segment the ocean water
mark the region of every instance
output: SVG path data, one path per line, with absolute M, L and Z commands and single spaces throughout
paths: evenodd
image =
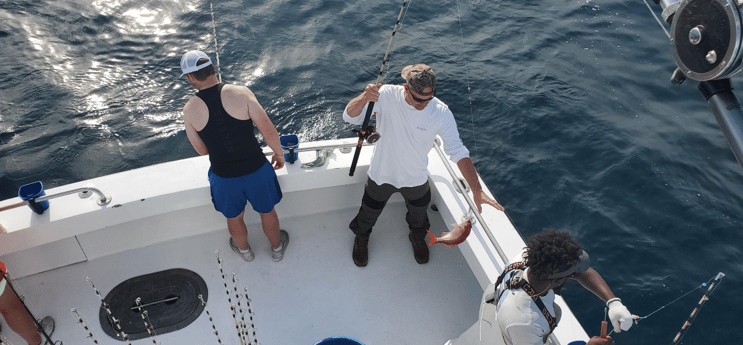
M 512 1 L 457 0 L 436 2 L 412 1 L 396 40 L 383 83 L 402 83 L 398 71 L 407 64 L 424 61 L 434 67 L 439 83 L 437 96 L 449 105 L 456 117 L 462 139 L 469 148 L 477 169 L 525 238 L 547 227 L 569 230 L 591 255 L 593 264 L 632 313 L 645 316 L 704 283 L 721 271 L 727 274 L 682 340 L 683 344 L 737 344 L 735 312 L 743 303 L 743 299 L 734 289 L 742 282 L 743 169 L 737 164 L 720 129 L 692 80 L 676 86 L 668 81 L 675 66 L 667 37 L 642 1 Z M 0 199 L 13 198 L 21 184 L 41 179 L 47 188 L 148 165 L 195 156 L 182 127 L 181 108 L 194 91 L 180 75 L 179 59 L 186 50 L 199 49 L 216 56 L 208 1 L 162 0 L 2 0 L 0 10 Z M 353 136 L 341 117 L 344 105 L 376 77 L 402 1 L 379 0 L 213 1 L 222 78 L 252 88 L 281 134 L 298 134 L 303 141 Z M 618 344 L 669 344 L 704 293 L 701 288 L 639 323 L 631 331 L 613 335 Z M 604 304 L 573 282 L 563 294 L 590 335 L 597 334 L 604 315 Z

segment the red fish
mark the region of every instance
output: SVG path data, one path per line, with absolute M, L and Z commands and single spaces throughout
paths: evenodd
M 428 233 L 431 239 L 428 245 L 432 245 L 436 243 L 442 243 L 448 247 L 453 247 L 458 245 L 465 241 L 471 232 L 472 226 L 471 220 L 468 220 L 460 224 L 455 226 L 453 230 L 449 232 L 444 232 L 441 237 L 437 237 L 433 235 L 429 230 Z

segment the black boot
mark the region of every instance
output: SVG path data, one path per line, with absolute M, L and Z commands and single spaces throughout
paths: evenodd
M 369 237 L 363 238 L 359 236 L 356 236 L 354 242 L 352 257 L 355 264 L 360 267 L 365 267 L 368 262 L 368 245 Z
M 425 236 L 420 238 L 414 237 L 412 233 L 410 233 L 409 238 L 412 244 L 415 260 L 420 264 L 426 264 L 429 260 L 429 250 L 427 245 L 424 240 Z

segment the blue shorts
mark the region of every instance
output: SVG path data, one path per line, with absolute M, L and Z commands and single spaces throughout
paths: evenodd
M 250 202 L 254 210 L 260 213 L 268 213 L 272 211 L 275 205 L 279 203 L 282 198 L 282 193 L 274 170 L 271 164 L 267 161 L 261 168 L 254 172 L 243 176 L 231 178 L 225 178 L 215 175 L 210 168 L 208 174 L 211 190 L 212 201 L 216 210 L 220 212 L 227 218 L 234 218 L 241 214 L 245 209 L 247 202 Z

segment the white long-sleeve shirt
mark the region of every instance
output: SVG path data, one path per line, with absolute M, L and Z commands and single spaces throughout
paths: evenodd
M 376 119 L 376 129 L 382 138 L 376 143 L 368 172 L 368 176 L 378 184 L 388 183 L 398 188 L 419 186 L 427 181 L 428 152 L 433 148 L 434 141 L 437 135 L 442 136 L 445 152 L 454 163 L 469 156 L 469 152 L 461 141 L 453 115 L 446 104 L 434 97 L 423 110 L 417 110 L 405 101 L 404 87 L 399 85 L 384 85 L 379 89 L 380 96 L 373 109 Z M 343 118 L 347 123 L 362 125 L 368 103 L 358 117 L 352 117 L 344 110 Z

